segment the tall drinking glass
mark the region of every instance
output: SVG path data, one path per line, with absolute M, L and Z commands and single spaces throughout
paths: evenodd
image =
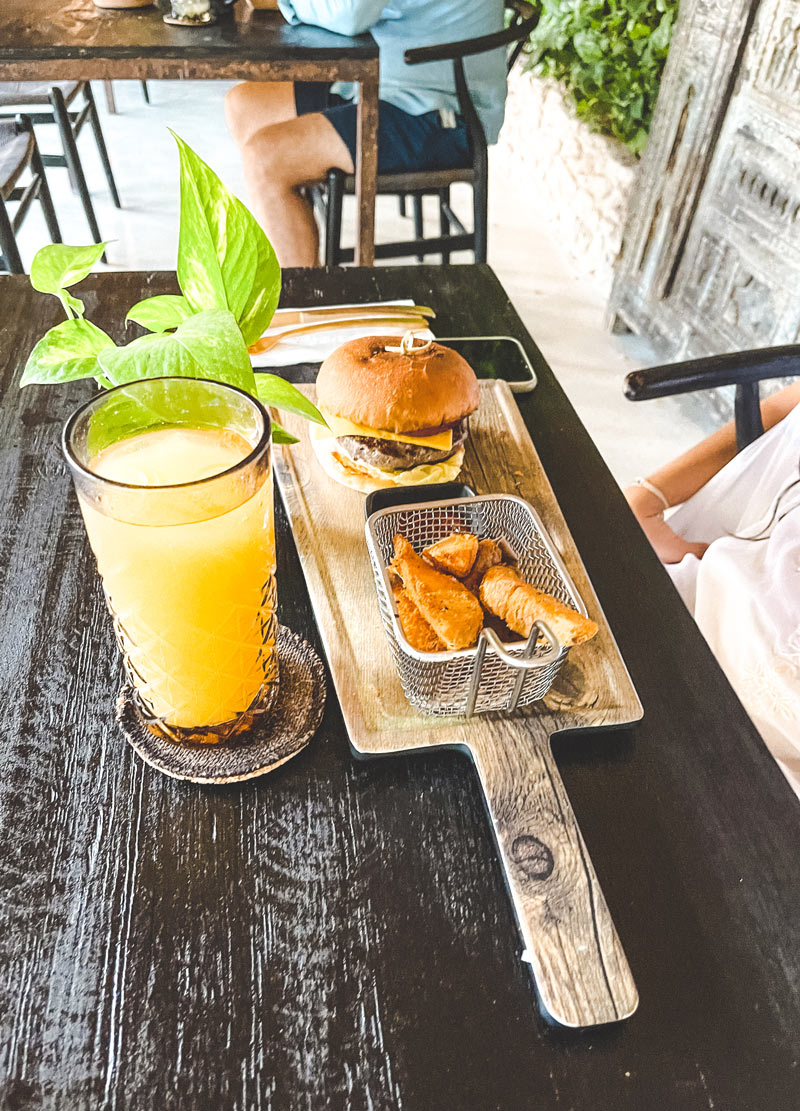
M 151 731 L 179 742 L 222 742 L 245 730 L 272 704 L 277 688 L 275 550 L 269 416 L 261 404 L 245 392 L 216 382 L 176 377 L 140 380 L 102 393 L 74 413 L 65 427 L 63 445 L 140 716 Z

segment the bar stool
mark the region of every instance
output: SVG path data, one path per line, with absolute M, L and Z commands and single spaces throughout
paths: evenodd
M 0 120 L 0 253 L 0 272 L 25 273 L 16 242 L 16 234 L 34 200 L 38 198 L 41 204 L 51 240 L 60 244 L 62 240 L 43 166 L 30 119 L 19 115 L 15 120 Z M 31 180 L 26 186 L 16 184 L 26 168 L 30 168 Z M 12 218 L 6 206 L 8 201 L 19 202 Z
M 86 122 L 90 122 L 113 203 L 117 208 L 121 206 L 97 112 L 90 82 L 37 83 L 31 82 L 0 82 L 0 109 L 9 106 L 48 106 L 45 111 L 27 113 L 34 124 L 55 124 L 58 129 L 64 153 L 60 155 L 42 155 L 42 164 L 67 168 L 81 201 L 94 242 L 102 240 L 77 147 L 76 140 Z M 81 93 L 84 102 L 77 111 L 69 109 Z

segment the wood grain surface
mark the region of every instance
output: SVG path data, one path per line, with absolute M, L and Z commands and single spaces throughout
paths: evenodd
M 364 533 L 364 495 L 336 483 L 317 463 L 304 421 L 294 417 L 289 426 L 301 443 L 277 451 L 276 472 L 352 746 L 359 752 L 377 755 L 438 745 L 465 746 L 476 763 L 518 921 L 535 974 L 537 988 L 549 1015 L 566 1026 L 589 1026 L 630 1017 L 638 1003 L 636 989 L 604 897 L 552 757 L 551 735 L 561 730 L 633 723 L 643 715 L 641 706 L 508 384 L 502 381 L 482 381 L 479 410 L 472 415 L 462 478 L 479 494 L 503 493 L 521 496 L 535 506 L 599 632 L 593 640 L 570 651 L 563 679 L 542 702 L 510 717 L 499 713 L 452 719 L 420 714 L 405 698 L 384 633 Z M 302 388 L 313 399 L 314 386 Z
M 380 617 L 364 534 L 364 495 L 338 484 L 323 471 L 315 457 L 304 422 L 291 416 L 285 423 L 302 442 L 276 452 L 276 475 L 283 494 L 351 742 L 359 752 L 377 754 L 435 745 L 468 744 L 468 731 L 482 728 L 478 716 L 469 723 L 419 714 L 405 698 L 392 660 Z M 641 717 L 641 705 L 509 387 L 502 381 L 482 381 L 480 409 L 470 420 L 470 435 L 461 479 L 479 493 L 510 493 L 528 500 L 539 513 L 593 619 L 600 627 L 597 638 L 570 651 L 564 677 L 545 701 L 549 733 L 562 729 L 630 723 Z M 532 714 L 520 714 L 520 720 L 543 721 L 541 706 Z M 313 398 L 313 386 L 304 388 Z
M 441 334 L 516 334 L 534 362 L 540 385 L 517 401 L 646 711 L 637 726 L 557 738 L 554 753 L 640 990 L 641 1004 L 629 1022 L 582 1031 L 553 1027 L 540 1018 L 477 779 L 468 757 L 437 747 L 409 757 L 354 761 L 336 698 L 330 697 L 320 731 L 304 752 L 265 779 L 220 789 L 177 783 L 142 765 L 117 731 L 113 708 L 121 677 L 116 647 L 57 441 L 65 417 L 90 392 L 83 384 L 17 390 L 21 365 L 36 339 L 63 316 L 55 299 L 32 292 L 24 278 L 0 278 L 0 521 L 0 708 L 0 1106 L 35 1111 L 398 1109 L 637 1111 L 794 1111 L 797 1105 L 800 1015 L 800 809 L 632 518 L 606 468 L 497 280 L 486 267 L 451 266 L 285 273 L 284 305 L 370 301 L 408 296 L 435 308 Z M 110 273 L 90 276 L 77 290 L 90 318 L 120 341 L 138 333 L 119 327 L 129 306 L 148 295 L 177 292 L 174 275 Z M 279 619 L 321 649 L 308 594 L 278 498 Z

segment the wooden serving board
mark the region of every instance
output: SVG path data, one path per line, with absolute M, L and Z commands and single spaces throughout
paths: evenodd
M 405 699 L 384 632 L 364 535 L 364 496 L 333 481 L 316 461 L 304 422 L 295 418 L 287 423 L 302 442 L 276 451 L 276 474 L 288 513 L 351 744 L 358 754 L 398 753 L 435 745 L 465 746 L 472 755 L 484 791 L 511 894 L 542 1002 L 552 1018 L 565 1025 L 579 1027 L 620 1020 L 632 1014 L 638 1002 L 635 984 L 551 752 L 550 738 L 561 730 L 626 724 L 643 716 L 640 703 L 509 387 L 504 382 L 482 381 L 480 410 L 471 419 L 465 466 L 460 477 L 478 493 L 510 493 L 526 498 L 538 511 L 592 617 L 601 627 L 596 639 L 571 651 L 554 687 L 543 701 L 512 716 L 489 714 L 467 718 L 437 718 L 420 714 Z M 313 398 L 313 386 L 301 388 Z

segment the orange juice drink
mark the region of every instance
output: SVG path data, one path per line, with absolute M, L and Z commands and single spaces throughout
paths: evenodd
M 94 454 L 88 451 L 83 482 L 76 480 L 80 505 L 128 672 L 136 690 L 140 710 L 149 727 L 176 740 L 219 741 L 247 726 L 255 708 L 264 708 L 277 684 L 273 495 L 269 458 L 252 474 L 252 444 L 236 427 L 155 426 L 107 444 Z

